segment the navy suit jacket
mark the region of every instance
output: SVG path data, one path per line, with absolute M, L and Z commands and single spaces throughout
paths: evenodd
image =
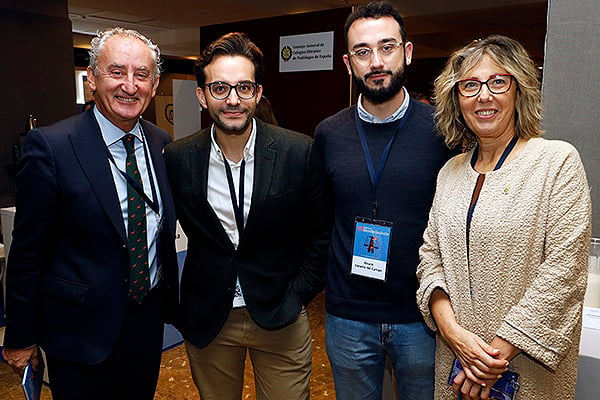
M 129 259 L 125 226 L 103 139 L 96 119 L 91 111 L 30 132 L 27 137 L 17 179 L 15 224 L 7 268 L 7 322 L 4 345 L 10 348 L 21 348 L 38 344 L 51 356 L 69 360 L 94 364 L 104 360 L 112 350 L 121 328 L 128 303 Z M 175 214 L 161 151 L 170 140 L 168 133 L 141 119 L 161 194 L 164 218 L 160 249 L 163 262 L 163 280 L 172 303 L 177 300 L 177 266 L 174 246 Z
M 215 338 L 228 318 L 231 308 L 238 275 L 249 313 L 258 325 L 268 329 L 276 329 L 292 323 L 302 309 L 325 285 L 327 248 L 329 243 L 332 217 L 324 192 L 324 175 L 311 137 L 257 121 L 253 191 L 251 205 L 244 230 L 236 251 L 207 199 L 208 172 L 211 137 L 209 128 L 172 143 L 165 148 L 165 158 L 178 218 L 188 238 L 188 250 L 182 274 L 181 287 L 179 329 L 185 338 L 198 347 L 205 347 Z

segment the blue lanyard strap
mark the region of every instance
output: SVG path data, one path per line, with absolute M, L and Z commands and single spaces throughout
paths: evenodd
M 518 141 L 519 137 L 517 134 L 511 140 L 505 149 L 497 163 L 494 168 L 494 171 L 499 170 L 515 146 Z M 473 153 L 471 160 L 471 165 L 474 169 L 477 160 L 478 154 L 478 147 L 476 147 Z
M 388 142 L 381 157 L 376 172 L 375 170 L 373 160 L 369 150 L 362 122 L 358 114 L 358 107 L 356 110 L 355 117 L 357 133 L 360 139 L 362 149 L 367 166 L 371 183 L 372 218 L 376 219 L 377 207 L 377 203 L 376 194 L 379 183 L 388 160 L 392 145 L 397 135 L 405 124 L 411 108 L 409 103 L 409 106 L 403 118 L 396 124 L 394 133 Z
M 237 227 L 240 239 L 244 228 L 244 191 L 245 169 L 245 160 L 242 160 L 240 168 L 239 183 L 239 200 L 236 193 L 231 169 L 227 160 L 223 157 L 228 184 Z
M 472 198 L 467 217 L 467 229 L 469 229 L 472 217 L 478 200 L 479 194 L 485 178 L 485 174 L 480 174 L 477 181 L 475 189 L 473 193 Z M 494 168 L 494 171 L 498 170 L 503 164 L 511 152 L 514 148 L 520 136 L 515 135 L 508 144 Z M 477 160 L 478 152 L 478 148 L 475 148 L 473 155 L 471 159 L 471 164 L 474 169 Z

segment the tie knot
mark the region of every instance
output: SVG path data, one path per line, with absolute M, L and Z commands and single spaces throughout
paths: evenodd
M 126 134 L 128 135 L 123 136 L 122 140 L 126 150 L 127 154 L 130 155 L 134 153 L 135 145 L 135 135 L 131 134 Z

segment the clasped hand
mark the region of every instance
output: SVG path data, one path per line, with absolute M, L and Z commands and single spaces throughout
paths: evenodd
M 3 348 L 2 354 L 4 358 L 15 373 L 22 377 L 25 368 L 31 359 L 32 367 L 36 371 L 39 363 L 38 358 L 38 345 L 23 349 L 17 349 Z
M 449 343 L 464 369 L 454 378 L 453 389 L 456 394 L 460 392 L 463 400 L 489 400 L 490 389 L 508 368 L 509 362 L 520 351 L 502 338 L 495 337 L 491 344 L 487 344 L 480 337 L 459 326 Z

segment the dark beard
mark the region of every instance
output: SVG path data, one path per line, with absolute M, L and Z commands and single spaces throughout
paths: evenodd
M 247 121 L 247 123 L 243 126 L 239 128 L 234 128 L 230 126 L 224 124 L 219 120 L 217 119 L 213 120 L 214 124 L 224 133 L 227 135 L 236 136 L 238 136 L 244 134 L 249 125 L 252 123 L 252 119 L 250 117 Z
M 247 127 L 252 123 L 252 119 L 253 115 L 249 114 L 247 119 L 245 125 L 238 127 L 227 125 L 220 119 L 219 119 L 216 114 L 209 113 L 210 116 L 217 128 L 227 135 L 236 136 L 245 134 Z M 228 110 L 236 111 L 239 109 L 235 107 L 227 107 Z
M 376 71 L 366 74 L 365 78 L 361 79 L 352 74 L 353 79 L 357 87 L 357 91 L 363 95 L 366 99 L 375 104 L 380 104 L 389 100 L 399 93 L 404 85 L 405 81 L 403 70 L 400 70 L 395 73 L 388 71 L 382 71 L 390 74 L 392 78 L 388 87 L 379 87 L 375 89 L 371 89 L 366 85 L 365 81 L 370 75 L 383 72 L 381 71 Z

